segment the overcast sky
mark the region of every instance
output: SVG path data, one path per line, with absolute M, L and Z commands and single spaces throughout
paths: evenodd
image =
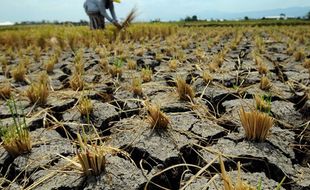
M 196 14 L 200 15 L 205 12 L 219 11 L 220 12 L 244 12 L 293 7 L 306 7 L 310 6 L 310 0 L 259 0 L 255 1 L 247 0 L 122 0 L 122 4 L 116 4 L 116 10 L 118 17 L 123 18 L 135 5 L 139 11 L 139 20 L 147 21 L 147 20 L 159 18 L 163 20 L 178 20 L 182 17 Z M 0 22 L 9 21 L 13 22 L 26 21 L 35 21 L 48 20 L 52 21 L 56 20 L 63 21 L 78 21 L 81 19 L 85 20 L 88 19 L 83 9 L 83 4 L 84 0 L 1 0 L 0 13 Z

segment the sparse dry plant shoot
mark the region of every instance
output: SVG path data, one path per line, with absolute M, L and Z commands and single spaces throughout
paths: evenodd
M 180 77 L 177 77 L 176 82 L 177 89 L 176 89 L 179 96 L 180 100 L 190 101 L 194 101 L 193 100 L 195 96 L 194 90 L 192 88 L 189 84 L 187 84 L 185 80 Z
M 255 141 L 262 142 L 266 140 L 269 130 L 273 125 L 273 118 L 268 115 L 268 114 L 257 111 L 245 112 L 243 108 L 241 108 L 239 112 L 239 115 L 242 126 L 244 128 L 245 132 L 246 139 L 251 141 Z
M 255 99 L 256 109 L 262 112 L 269 114 L 271 110 L 271 100 L 257 95 L 255 95 Z M 265 100 L 266 99 L 268 100 Z
M 219 156 L 219 159 L 221 171 L 221 176 L 223 180 L 224 186 L 223 190 L 256 190 L 256 187 L 253 187 L 246 182 L 242 180 L 241 175 L 241 165 L 239 161 L 238 163 L 238 173 L 237 180 L 235 184 L 233 184 L 233 182 L 230 176 L 227 174 L 224 163 L 222 159 L 222 156 Z

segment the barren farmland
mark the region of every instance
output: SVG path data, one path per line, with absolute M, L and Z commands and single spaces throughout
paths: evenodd
M 84 27 L 58 26 L 44 26 L 0 28 L 0 125 L 1 129 L 0 166 L 0 184 L 2 189 L 151 189 L 182 189 L 186 190 L 203 189 L 286 189 L 290 190 L 309 189 L 310 183 L 309 147 L 310 141 L 310 30 L 309 26 L 183 27 L 172 24 L 137 24 L 120 33 L 110 28 L 104 31 L 91 31 Z

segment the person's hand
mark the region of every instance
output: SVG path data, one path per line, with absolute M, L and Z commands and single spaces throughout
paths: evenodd
M 113 23 L 118 29 L 121 29 L 122 27 L 117 21 L 116 19 Z

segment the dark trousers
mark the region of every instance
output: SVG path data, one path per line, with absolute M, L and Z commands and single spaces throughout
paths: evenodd
M 88 14 L 88 15 L 90 19 L 90 29 L 96 30 L 97 29 L 104 29 L 105 27 L 105 17 L 104 17 L 99 13 L 90 13 L 92 14 Z

